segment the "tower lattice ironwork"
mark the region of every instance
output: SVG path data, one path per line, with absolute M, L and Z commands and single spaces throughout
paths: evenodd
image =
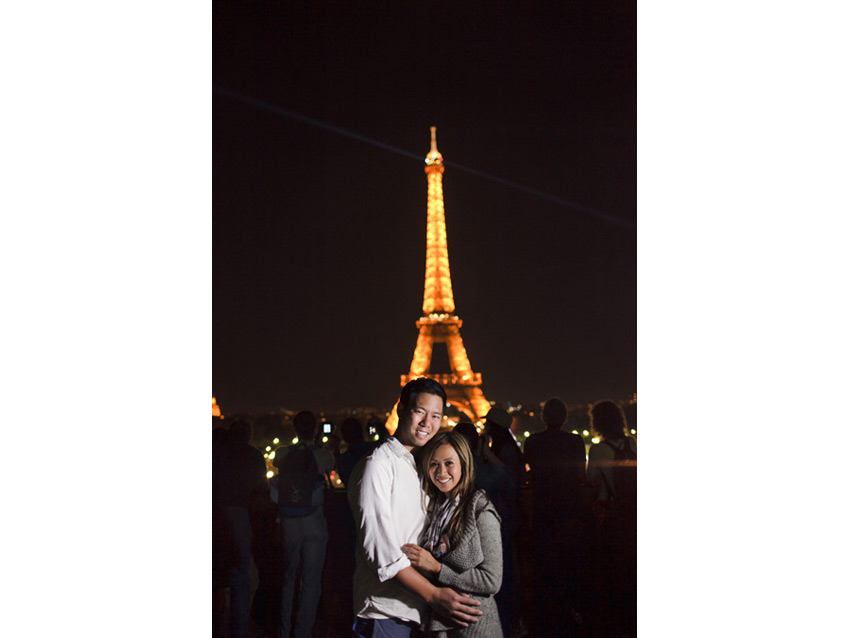
M 401 377 L 401 387 L 414 378 L 425 376 L 434 379 L 441 383 L 446 391 L 449 403 L 475 421 L 484 418 L 490 406 L 481 389 L 482 375 L 473 371 L 460 334 L 462 320 L 456 315 L 449 266 L 442 181 L 444 171 L 443 158 L 437 148 L 436 137 L 436 127 L 431 127 L 431 148 L 425 159 L 425 171 L 427 178 L 427 220 L 425 281 L 423 301 L 423 315 L 416 323 L 419 333 L 409 372 Z M 432 372 L 432 356 L 435 344 L 446 344 L 450 373 Z M 388 429 L 393 432 L 397 423 L 397 414 L 394 406 L 387 422 Z

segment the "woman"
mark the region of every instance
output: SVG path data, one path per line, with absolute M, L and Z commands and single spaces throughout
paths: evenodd
M 615 458 L 618 452 L 628 449 L 630 457 L 636 458 L 636 441 L 627 435 L 625 417 L 621 407 L 613 401 L 598 401 L 589 411 L 592 431 L 603 441 L 590 446 L 588 457 L 587 481 L 598 486 L 598 501 L 613 501 L 634 500 L 634 472 L 620 471 L 621 480 L 628 479 L 631 483 L 617 486 L 615 476 Z
M 504 638 L 493 596 L 500 588 L 502 577 L 501 520 L 485 491 L 474 489 L 474 474 L 472 453 L 464 437 L 459 433 L 451 431 L 437 434 L 423 450 L 421 461 L 429 522 L 421 540 L 422 546 L 407 543 L 402 549 L 414 567 L 441 586 L 450 586 L 467 593 L 480 601 L 482 614 L 478 622 L 464 628 L 453 627 L 438 617 L 432 617 L 426 626 L 430 634 L 439 638 L 471 637 Z
M 589 413 L 592 431 L 603 441 L 590 446 L 587 479 L 599 487 L 595 508 L 596 519 L 595 553 L 591 569 L 594 608 L 592 615 L 617 624 L 626 636 L 636 634 L 636 441 L 627 435 L 625 416 L 620 406 L 611 401 L 600 401 L 593 405 Z

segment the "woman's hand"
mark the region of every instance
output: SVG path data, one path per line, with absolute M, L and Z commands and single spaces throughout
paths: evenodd
M 421 572 L 429 574 L 439 574 L 441 569 L 441 565 L 433 556 L 429 551 L 415 544 L 404 544 L 401 549 L 411 562 L 411 565 Z

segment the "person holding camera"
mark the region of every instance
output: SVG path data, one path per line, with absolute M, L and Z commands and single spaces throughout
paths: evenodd
M 328 538 L 327 524 L 324 514 L 324 498 L 325 476 L 334 469 L 335 460 L 332 453 L 314 445 L 318 421 L 311 411 L 300 411 L 292 421 L 299 440 L 297 444 L 276 449 L 273 464 L 279 469 L 278 490 L 278 508 L 284 553 L 284 579 L 281 600 L 281 615 L 278 638 L 310 638 L 321 593 L 322 572 L 324 564 Z M 301 570 L 299 603 L 293 627 L 292 619 L 296 587 Z

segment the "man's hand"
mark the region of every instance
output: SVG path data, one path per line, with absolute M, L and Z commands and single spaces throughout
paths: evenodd
M 467 627 L 471 623 L 478 623 L 478 617 L 482 615 L 479 602 L 467 594 L 461 594 L 451 588 L 436 587 L 411 565 L 404 568 L 398 572 L 394 578 L 401 585 L 420 596 L 427 604 L 444 617 L 450 619 L 462 627 Z
M 442 616 L 450 619 L 462 627 L 467 627 L 471 623 L 476 623 L 483 612 L 479 609 L 481 603 L 467 594 L 458 592 L 451 588 L 438 587 L 427 601 L 430 606 Z

